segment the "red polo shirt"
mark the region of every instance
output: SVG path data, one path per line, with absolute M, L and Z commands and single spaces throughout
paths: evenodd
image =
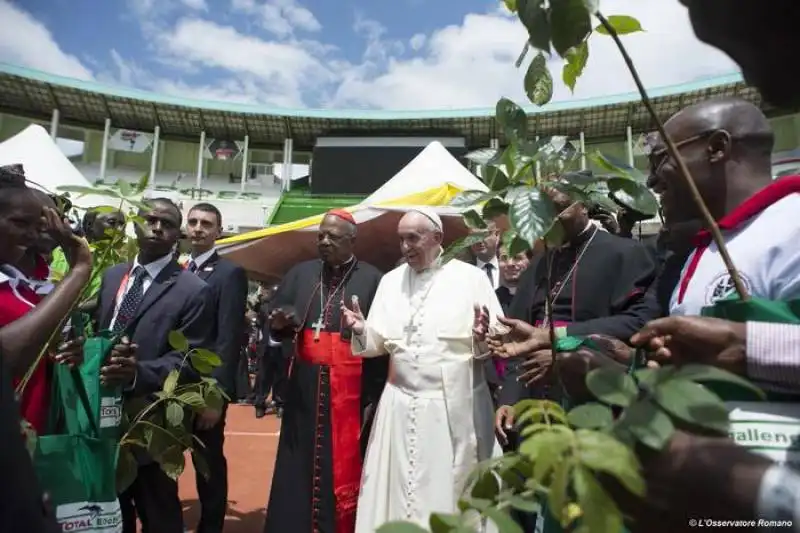
M 44 433 L 47 427 L 50 397 L 50 382 L 48 368 L 48 359 L 43 357 L 31 377 L 21 397 L 20 408 L 22 417 L 30 423 L 38 434 Z M 26 314 L 44 297 L 37 294 L 26 282 L 24 278 L 15 278 L 8 275 L 12 272 L 0 272 L 0 328 L 12 323 Z M 15 378 L 14 384 L 15 388 L 20 380 Z M 39 267 L 34 277 L 39 278 Z

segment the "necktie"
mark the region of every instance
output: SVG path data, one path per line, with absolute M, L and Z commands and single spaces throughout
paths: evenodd
M 493 288 L 494 286 L 493 269 L 493 264 L 489 263 L 488 263 L 484 265 L 484 269 L 489 279 L 492 286 Z
M 112 330 L 115 334 L 121 332 L 130 323 L 143 299 L 144 293 L 144 282 L 147 277 L 147 271 L 139 264 L 131 273 L 133 280 L 120 305 Z

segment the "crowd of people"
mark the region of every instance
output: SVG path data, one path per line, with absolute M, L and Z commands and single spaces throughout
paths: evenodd
M 632 346 L 643 348 L 651 365 L 702 363 L 730 370 L 790 402 L 798 396 L 798 326 L 765 322 L 737 323 L 699 316 L 702 309 L 730 296 L 737 289 L 664 142 L 656 138 L 650 152 L 650 187 L 661 196 L 665 227 L 655 239 L 631 239 L 628 213 L 602 228 L 591 220 L 592 207 L 550 190 L 567 238 L 564 247 L 511 256 L 497 248 L 504 218 L 489 220 L 490 235 L 472 248 L 469 261 L 442 261 L 443 223 L 434 211 L 422 207 L 404 214 L 396 231 L 403 260 L 385 275 L 353 254 L 358 228 L 349 212 L 335 209 L 326 215 L 318 231 L 319 259 L 295 265 L 250 315 L 260 333 L 251 339 L 262 357 L 257 415 L 266 413 L 268 396 L 284 416 L 264 532 L 306 531 L 372 533 L 386 521 L 403 520 L 426 524 L 431 512 L 455 512 L 467 476 L 480 461 L 516 447 L 520 430 L 512 406 L 523 398 L 586 400 L 584 377 L 590 369 L 603 365 L 628 366 Z M 79 310 L 93 318 L 95 330 L 112 330 L 120 337 L 98 374 L 103 383 L 121 387 L 127 398 L 148 397 L 161 389 L 169 373 L 181 365 L 181 355 L 169 344 L 170 331 L 181 331 L 190 346 L 213 349 L 223 362 L 212 374 L 231 399 L 236 397 L 242 350 L 242 317 L 247 316 L 247 276 L 243 270 L 214 249 L 222 227 L 220 210 L 207 203 L 192 207 L 184 225 L 193 250 L 183 262 L 175 251 L 184 224 L 180 209 L 167 199 L 149 199 L 135 230 L 139 250 L 135 260 L 94 273 L 90 245 L 125 218 L 111 210 L 91 212 L 84 221 L 85 239 L 68 227 L 55 199 L 28 188 L 21 166 L 0 168 L 0 431 L 2 435 L 0 515 L 3 531 L 40 533 L 62 530 L 35 473 L 20 430 L 22 417 L 38 432 L 45 432 L 53 365 L 80 365 L 84 338 L 68 334 L 52 339 L 89 285 L 93 289 Z M 772 129 L 761 109 L 743 100 L 710 99 L 680 110 L 665 124 L 721 232 L 747 293 L 766 300 L 791 301 L 800 297 L 800 228 L 792 215 L 800 206 L 800 177 L 771 178 Z M 800 473 L 722 438 L 678 431 L 663 451 L 637 450 L 648 487 L 644 500 L 610 490 L 634 531 L 677 532 L 739 518 L 748 530 L 800 530 Z M 774 105 L 800 105 L 797 91 L 780 79 L 781 59 L 796 48 L 797 3 L 778 0 L 768 9 L 753 0 L 742 0 L 735 11 L 720 0 L 684 0 L 699 38 L 727 51 Z M 136 481 L 119 496 L 123 532 L 174 533 L 184 532 L 177 484 L 149 455 L 138 454 Z M 227 502 L 227 467 L 223 451 L 226 409 L 206 408 L 191 420 L 210 474 L 197 479 L 202 511 L 198 532 L 222 532 Z M 549 327 L 559 336 L 592 336 L 603 349 L 554 354 Z M 66 267 L 56 283 L 51 281 L 46 256 L 57 250 Z M 539 516 L 515 515 L 525 531 L 539 531 Z M 474 530 L 491 531 L 492 525 L 475 517 Z M 27 384 L 19 396 L 13 390 L 22 379 Z M 552 382 L 554 365 L 562 381 Z M 49 356 L 37 359 L 45 345 Z

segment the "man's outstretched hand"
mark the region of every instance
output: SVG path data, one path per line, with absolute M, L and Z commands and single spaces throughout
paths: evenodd
M 341 309 L 345 328 L 347 328 L 357 335 L 363 334 L 365 330 L 365 318 L 361 310 L 357 296 L 353 296 L 351 300 L 351 308 L 348 308 L 343 302 Z
M 651 321 L 630 339 L 632 344 L 646 349 L 651 352 L 649 358 L 660 364 L 682 365 L 687 364 L 709 364 L 742 375 L 746 374 L 746 324 L 708 317 L 684 316 L 674 316 Z
M 472 332 L 476 341 L 483 342 L 486 340 L 489 330 L 490 319 L 489 318 L 489 311 L 487 306 L 482 306 L 478 304 L 474 304 L 474 316 Z
M 521 320 L 498 317 L 498 321 L 507 329 L 503 335 L 490 335 L 487 342 L 493 354 L 503 358 L 509 358 L 532 353 L 550 348 L 550 341 L 548 329 L 538 328 Z

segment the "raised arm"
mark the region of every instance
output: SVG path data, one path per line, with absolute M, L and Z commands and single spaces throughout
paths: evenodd
M 386 354 L 384 333 L 386 324 L 390 318 L 385 308 L 388 304 L 385 285 L 385 277 L 379 284 L 367 318 L 365 319 L 357 299 L 352 300 L 350 308 L 343 306 L 342 311 L 346 327 L 352 330 L 351 348 L 353 355 L 360 357 L 376 357 Z

